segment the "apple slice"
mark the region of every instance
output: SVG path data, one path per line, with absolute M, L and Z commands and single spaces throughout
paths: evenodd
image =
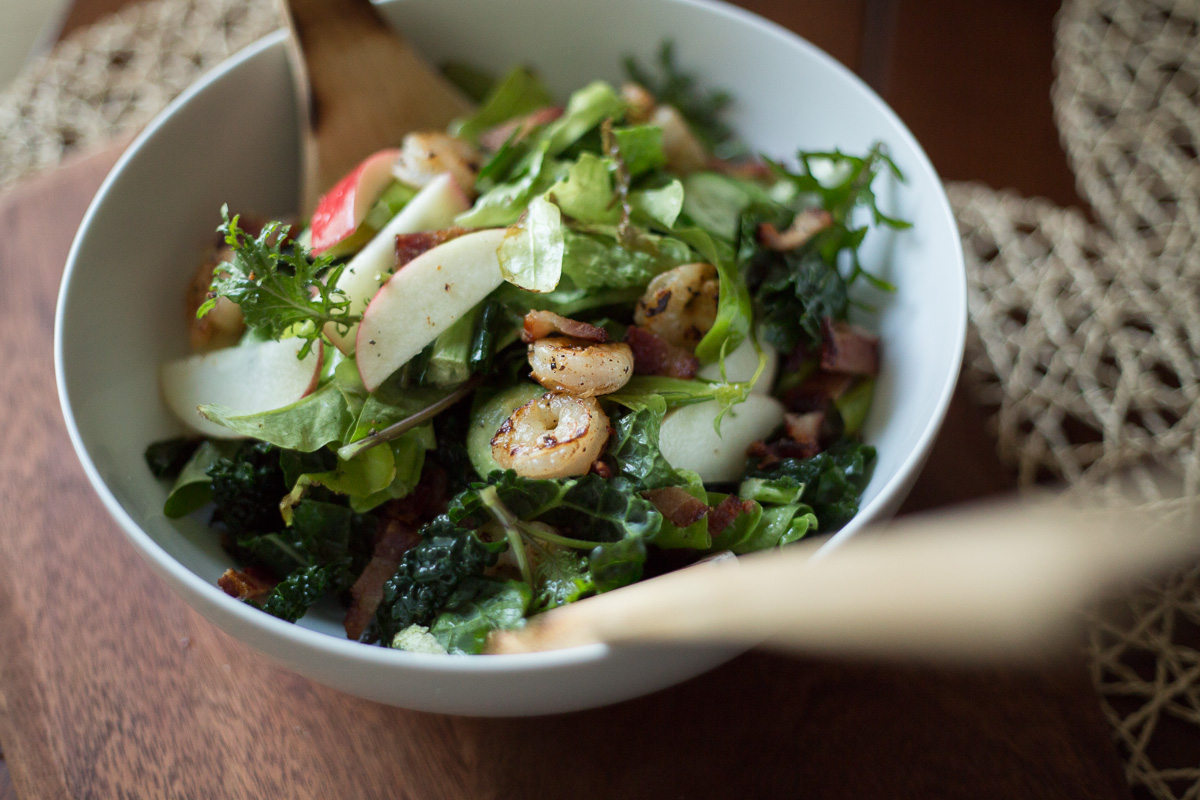
M 392 180 L 392 167 L 399 153 L 399 149 L 386 149 L 373 154 L 363 161 L 323 196 L 319 200 L 311 218 L 312 249 L 315 254 L 320 254 L 347 238 L 357 230 L 373 204 L 378 200 L 383 191 Z
M 674 468 L 696 471 L 704 482 L 726 482 L 739 480 L 745 468 L 746 451 L 753 442 L 767 437 L 783 423 L 785 410 L 782 404 L 770 396 L 752 393 L 741 403 L 733 407 L 722 420 L 720 434 L 714 430 L 714 422 L 719 410 L 718 402 L 712 401 L 681 407 L 669 413 L 662 423 L 659 440 L 660 452 Z
M 758 356 L 751 341 L 747 338 L 739 346 L 726 356 L 725 362 L 726 380 L 733 382 L 749 381 L 753 377 L 758 365 Z M 760 345 L 767 358 L 763 372 L 752 391 L 757 394 L 770 394 L 778 368 L 779 357 L 774 348 L 760 340 Z M 698 371 L 697 377 L 717 381 L 722 380 L 720 362 L 716 361 L 706 365 Z
M 357 331 L 356 360 L 364 386 L 372 391 L 395 371 L 500 285 L 503 280 L 496 252 L 508 229 L 488 229 L 467 234 L 444 243 L 418 256 L 393 275 L 378 292 L 367 307 Z
M 160 369 L 160 383 L 167 406 L 188 427 L 206 436 L 214 438 L 240 438 L 227 428 L 201 417 L 197 410 L 198 405 L 216 404 L 233 409 L 241 415 L 271 410 L 291 404 L 313 391 L 318 383 L 323 357 L 323 347 L 320 343 L 303 359 L 296 358 L 304 343 L 298 339 L 286 339 L 232 347 L 164 363 Z
M 348 262 L 335 287 L 350 299 L 349 313 L 356 315 L 362 313 L 396 264 L 395 239 L 396 235 L 443 229 L 451 226 L 455 217 L 470 208 L 471 202 L 449 173 L 444 173 L 422 188 L 387 225 Z M 352 353 L 355 345 L 356 327 L 352 326 L 343 333 L 333 325 L 327 325 L 324 332 L 340 351 L 348 355 Z

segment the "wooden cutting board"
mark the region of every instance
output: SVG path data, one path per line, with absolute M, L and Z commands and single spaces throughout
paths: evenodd
M 110 150 L 38 178 L 0 197 L 0 326 L 5 344 L 0 393 L 0 741 L 18 796 L 33 798 L 117 797 L 326 798 L 722 798 L 821 797 L 1124 798 L 1129 794 L 1081 659 L 1029 670 L 995 669 L 964 672 L 747 654 L 686 684 L 609 708 L 539 719 L 491 720 L 446 717 L 391 708 L 340 694 L 274 666 L 194 613 L 142 564 L 92 492 L 69 444 L 56 399 L 52 363 L 53 308 L 68 246 L 89 199 L 118 153 Z M 909 507 L 932 506 L 995 491 L 1006 484 L 975 412 L 959 402 Z

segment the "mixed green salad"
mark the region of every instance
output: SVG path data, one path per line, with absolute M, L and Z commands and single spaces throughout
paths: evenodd
M 164 510 L 170 518 L 204 512 L 238 565 L 218 580 L 224 591 L 281 619 L 296 621 L 327 596 L 344 604 L 348 637 L 389 647 L 456 654 L 485 653 L 490 632 L 520 626 L 532 615 L 683 566 L 719 551 L 741 553 L 785 546 L 815 532 L 834 532 L 855 515 L 876 453 L 859 439 L 879 368 L 879 339 L 847 321 L 853 284 L 890 289 L 859 264 L 858 251 L 871 226 L 908 227 L 880 212 L 871 186 L 883 171 L 899 175 L 879 145 L 866 153 L 800 152 L 794 167 L 750 156 L 720 117 L 728 96 L 699 89 L 664 47 L 654 70 L 628 61 L 626 85 L 591 82 L 559 105 L 532 71 L 518 67 L 494 82 L 457 67 L 479 109 L 444 132 L 420 132 L 369 158 L 325 195 L 307 223 L 255 222 L 223 211 L 219 240 L 187 294 L 193 355 L 162 366 L 166 403 L 197 435 L 150 444 L 145 457 L 154 474 L 173 482 Z

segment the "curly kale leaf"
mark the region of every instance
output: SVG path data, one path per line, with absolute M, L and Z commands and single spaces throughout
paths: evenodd
M 479 577 L 487 567 L 495 564 L 498 547 L 484 543 L 471 529 L 458 526 L 443 514 L 423 527 L 421 542 L 405 553 L 395 573 L 384 585 L 383 596 L 368 634 L 369 638 L 390 642 L 398 632 L 413 624 L 429 625 L 446 605 L 455 591 L 466 579 Z
M 614 422 L 614 433 L 610 438 L 607 455 L 614 463 L 619 474 L 635 483 L 639 489 L 650 489 L 682 484 L 686 482 L 662 455 L 659 446 L 660 429 L 666 410 L 666 404 L 661 396 L 653 395 L 646 398 L 644 402 L 621 417 Z
M 343 562 L 333 562 L 328 564 L 316 565 L 297 570 L 282 581 L 261 601 L 255 603 L 261 610 L 289 622 L 295 622 L 306 614 L 310 607 L 323 597 L 340 572 L 345 570 L 347 565 Z
M 695 134 L 707 148 L 726 158 L 743 155 L 746 148 L 736 139 L 733 129 L 720 117 L 733 98 L 728 92 L 720 90 L 706 91 L 698 86 L 695 76 L 681 71 L 676 64 L 673 43 L 665 39 L 660 45 L 657 57 L 658 76 L 654 75 L 631 56 L 624 58 L 624 68 L 630 80 L 640 84 L 652 93 L 660 103 L 672 105 L 684 116 Z
M 823 534 L 841 529 L 858 511 L 862 495 L 872 475 L 876 460 L 876 448 L 848 439 L 842 439 L 814 457 L 806 459 L 784 459 L 766 468 L 752 464 L 745 477 L 764 479 L 771 482 L 770 487 L 777 492 L 787 487 L 801 488 L 798 500 L 811 507 L 818 520 Z
M 306 341 L 298 357 L 305 358 L 321 335 L 323 326 L 330 322 L 345 330 L 361 318 L 349 313 L 350 299 L 335 288 L 345 264 L 335 265 L 329 256 L 313 257 L 297 244 L 287 240 L 285 226 L 279 222 L 268 223 L 256 237 L 239 228 L 239 216 L 229 218 L 228 207 L 222 207 L 223 223 L 217 228 L 232 251 L 231 259 L 216 266 L 208 300 L 196 312 L 201 318 L 214 306 L 218 297 L 226 297 L 239 305 L 247 325 L 277 340 L 287 336 L 296 336 Z
M 280 462 L 280 450 L 262 441 L 242 445 L 232 458 L 218 458 L 206 471 L 212 482 L 213 501 L 216 507 L 214 520 L 223 524 L 235 538 L 248 534 L 262 534 L 278 531 L 284 526 L 278 503 L 288 492 Z

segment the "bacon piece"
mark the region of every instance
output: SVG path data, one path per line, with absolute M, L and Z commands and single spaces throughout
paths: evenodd
M 820 447 L 814 444 L 802 444 L 786 438 L 768 442 L 758 441 L 751 444 L 747 451 L 748 456 L 759 460 L 757 466 L 763 468 L 771 466 L 777 463 L 782 459 L 792 458 L 801 460 L 813 457 L 821 451 Z
M 752 511 L 755 506 L 754 501 L 743 499 L 734 495 L 729 495 L 719 504 L 710 510 L 708 516 L 708 532 L 712 537 L 718 535 L 740 515 Z
M 832 216 L 823 209 L 807 209 L 796 214 L 791 225 L 782 231 L 777 230 L 774 225 L 768 222 L 762 223 L 758 226 L 757 233 L 758 241 L 766 248 L 777 251 L 787 251 L 796 249 L 802 246 L 818 233 L 833 224 Z
M 866 330 L 844 322 L 833 322 L 827 317 L 823 322 L 823 338 L 820 356 L 820 365 L 822 369 L 837 373 L 871 376 L 877 375 L 879 370 L 879 338 Z
M 229 595 L 243 601 L 260 599 L 270 592 L 279 582 L 252 567 L 242 570 L 227 569 L 218 580 L 218 586 Z
M 480 145 L 489 150 L 496 151 L 515 134 L 517 139 L 523 138 L 535 129 L 556 119 L 562 115 L 563 111 L 562 107 L 552 106 L 542 108 L 492 127 L 480 134 L 478 140 Z
M 526 313 L 521 335 L 522 341 L 529 343 L 556 333 L 560 333 L 575 338 L 597 343 L 607 342 L 607 331 L 599 327 L 565 317 L 553 312 L 544 310 L 535 310 Z
M 668 521 L 680 528 L 685 528 L 700 520 L 709 513 L 709 508 L 706 503 L 696 498 L 680 487 L 664 487 L 643 492 L 643 497 L 651 502 Z
M 737 178 L 749 180 L 768 180 L 772 178 L 773 174 L 769 166 L 765 162 L 754 160 L 742 160 L 734 161 L 713 157 L 709 163 L 710 169 Z
M 819 452 L 822 428 L 825 422 L 826 416 L 825 411 L 815 411 L 801 414 L 793 413 L 785 413 L 785 429 L 788 437 L 797 444 L 814 447 Z
M 804 380 L 801 384 L 786 391 L 783 395 L 782 400 L 789 411 L 803 413 L 814 411 L 826 411 L 832 402 L 843 395 L 855 381 L 854 375 L 818 371 Z
M 439 245 L 470 232 L 470 228 L 452 227 L 443 230 L 400 234 L 396 234 L 396 269 L 399 269 L 423 253 Z
M 420 536 L 416 527 L 397 518 L 387 521 L 374 549 L 372 557 L 363 571 L 350 588 L 351 602 L 344 619 L 344 626 L 348 638 L 356 640 L 360 638 L 374 615 L 383 596 L 384 583 L 394 575 L 404 553 L 420 542 Z
M 594 473 L 602 478 L 607 479 L 612 478 L 614 474 L 611 468 L 608 464 L 600 460 L 597 460 L 591 465 L 590 472 Z
M 419 529 L 423 523 L 440 513 L 446 503 L 446 476 L 443 470 L 430 464 L 424 470 L 418 486 L 406 497 L 389 502 L 382 507 L 379 531 L 370 561 L 350 589 L 351 602 L 344 619 L 344 626 L 348 638 L 356 640 L 361 638 L 382 600 L 384 583 L 393 576 L 405 552 L 420 542 Z
M 627 331 L 624 341 L 630 346 L 634 357 L 635 374 L 652 375 L 680 378 L 694 378 L 699 368 L 699 361 L 692 353 L 667 341 L 646 329 L 632 325 Z

